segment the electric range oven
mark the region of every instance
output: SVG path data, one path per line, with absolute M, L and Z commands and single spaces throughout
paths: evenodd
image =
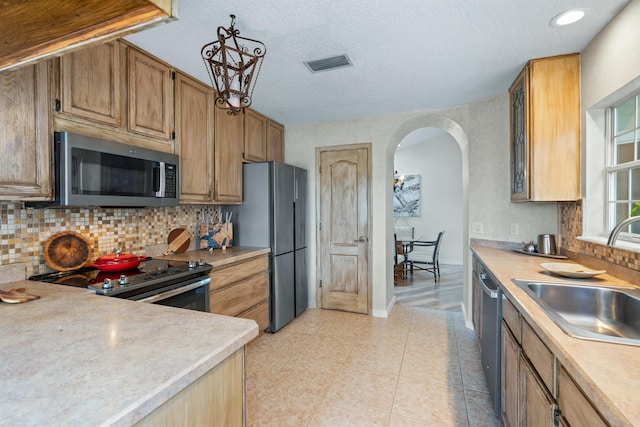
M 194 310 L 198 311 L 209 312 L 209 285 L 211 281 L 209 273 L 213 267 L 201 261 L 180 261 L 158 260 L 147 258 L 137 268 L 125 271 L 112 273 L 103 272 L 93 267 L 87 267 L 77 270 L 62 272 L 56 272 L 33 276 L 28 279 L 31 280 L 90 289 L 100 295 Z

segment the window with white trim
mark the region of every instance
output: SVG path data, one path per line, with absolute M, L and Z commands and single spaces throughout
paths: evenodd
M 608 182 L 607 199 L 607 220 L 611 230 L 617 223 L 631 216 L 640 215 L 640 92 L 611 107 L 609 111 L 610 122 L 609 143 L 610 150 L 607 171 Z M 640 239 L 640 223 L 630 224 L 629 231 L 621 236 Z

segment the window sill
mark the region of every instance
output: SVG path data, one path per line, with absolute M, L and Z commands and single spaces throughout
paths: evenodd
M 635 241 L 625 240 L 619 237 L 615 244 L 615 248 L 621 249 L 637 253 L 640 253 L 640 242 Z M 605 246 L 607 245 L 608 237 L 596 236 L 578 236 L 576 240 L 592 243 L 596 243 Z

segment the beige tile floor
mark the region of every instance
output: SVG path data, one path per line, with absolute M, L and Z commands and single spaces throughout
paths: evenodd
M 491 426 L 501 426 L 499 419 L 493 414 L 480 362 L 479 348 L 473 332 L 466 328 L 460 311 L 418 308 L 396 305 L 387 319 L 327 310 L 311 309 L 275 334 L 267 334 L 247 349 L 246 360 L 248 426 Z

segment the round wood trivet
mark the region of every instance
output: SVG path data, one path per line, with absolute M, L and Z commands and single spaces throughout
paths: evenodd
M 48 266 L 58 271 L 68 271 L 77 269 L 86 266 L 89 262 L 91 253 L 89 240 L 81 234 L 71 231 L 65 231 L 53 235 L 44 243 L 44 254 L 45 260 Z

